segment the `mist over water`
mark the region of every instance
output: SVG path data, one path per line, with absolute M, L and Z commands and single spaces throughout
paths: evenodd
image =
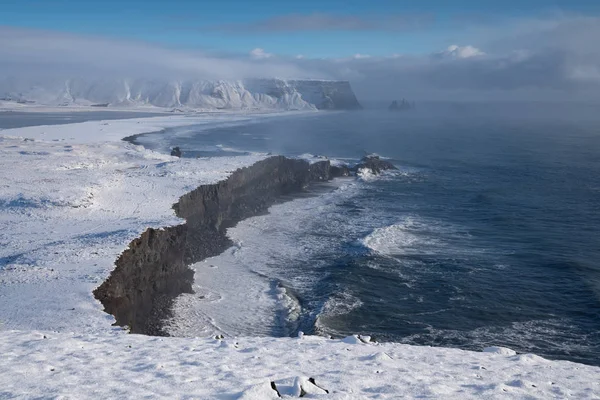
M 395 113 L 380 110 L 322 113 L 243 121 L 220 127 L 183 127 L 139 138 L 142 144 L 163 151 L 178 145 L 188 157 L 211 157 L 249 152 L 274 153 L 292 156 L 318 154 L 341 160 L 356 160 L 369 151 L 391 159 L 400 170 L 377 178 L 338 180 L 329 190 L 273 207 L 270 214 L 245 221 L 229 232 L 239 247 L 234 254 L 239 265 L 288 289 L 300 306 L 272 334 L 291 335 L 298 331 L 339 336 L 356 333 L 373 335 L 376 339 L 479 350 L 488 345 L 503 345 L 521 352 L 600 365 L 600 117 L 595 106 L 576 104 L 485 103 L 456 105 L 419 103 L 415 112 Z M 252 325 L 248 316 L 243 330 Z

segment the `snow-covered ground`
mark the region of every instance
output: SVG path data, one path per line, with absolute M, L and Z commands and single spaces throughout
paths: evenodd
M 531 399 L 598 398 L 600 388 L 599 369 L 566 362 L 551 362 L 533 355 L 515 355 L 506 349 L 493 348 L 481 353 L 393 344 L 367 344 L 353 337 L 337 340 L 306 336 L 301 339 L 243 338 L 219 340 L 208 338 L 191 339 L 146 337 L 138 335 L 102 335 L 34 332 L 3 332 L 0 336 L 0 397 L 45 398 L 108 398 L 264 399 L 278 398 L 270 382 L 274 382 L 282 396 L 299 397 L 301 386 L 309 398 L 342 399 L 387 398 Z M 316 386 L 307 381 L 313 377 Z
M 91 292 L 108 276 L 119 253 L 147 227 L 159 227 L 181 223 L 170 208 L 180 195 L 200 185 L 221 180 L 235 169 L 262 159 L 262 154 L 213 159 L 178 159 L 120 141 L 124 137 L 180 125 L 229 123 L 246 119 L 276 117 L 272 115 L 224 113 L 189 117 L 184 115 L 24 128 L 0 131 L 0 398 L 239 398 L 265 399 L 277 396 L 269 383 L 273 380 L 283 396 L 298 396 L 301 385 L 310 397 L 335 398 L 396 398 L 400 397 L 459 398 L 600 398 L 600 368 L 564 362 L 548 361 L 535 356 L 469 352 L 451 349 L 419 347 L 397 344 L 366 344 L 352 337 L 344 341 L 313 337 L 295 338 L 228 338 L 223 341 L 211 339 L 160 338 L 131 335 L 111 326 L 113 320 L 93 297 Z M 312 377 L 328 394 L 307 382 Z
M 32 329 L 94 331 L 106 329 L 112 320 L 92 297 L 91 291 L 103 281 L 114 267 L 114 261 L 130 242 L 149 226 L 157 228 L 182 223 L 174 214 L 171 206 L 183 194 L 202 184 L 217 182 L 239 167 L 254 163 L 263 156 L 247 156 L 213 159 L 180 159 L 148 150 L 119 140 L 130 134 L 159 130 L 168 126 L 195 123 L 219 123 L 219 118 L 157 117 L 153 118 L 104 122 L 95 121 L 76 124 L 32 127 L 0 131 L 0 225 L 0 285 L 0 326 L 4 329 Z M 231 115 L 227 120 L 248 117 Z

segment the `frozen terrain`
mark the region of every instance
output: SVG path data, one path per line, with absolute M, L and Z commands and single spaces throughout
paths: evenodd
M 279 118 L 277 114 L 263 115 L 224 113 L 216 115 L 176 116 L 23 128 L 0 131 L 0 376 L 0 398 L 231 398 L 264 399 L 278 397 L 270 382 L 274 382 L 283 397 L 298 397 L 303 390 L 308 398 L 570 398 L 600 398 L 600 368 L 559 361 L 549 361 L 533 355 L 516 355 L 507 349 L 492 349 L 488 352 L 469 352 L 452 349 L 420 347 L 389 343 L 375 345 L 351 336 L 343 341 L 317 337 L 289 338 L 243 337 L 218 340 L 211 338 L 160 338 L 126 334 L 123 330 L 112 327 L 113 317 L 104 313 L 91 292 L 109 275 L 120 252 L 147 227 L 157 228 L 181 223 L 170 207 L 181 195 L 199 185 L 223 179 L 235 169 L 263 159 L 261 154 L 224 158 L 178 159 L 121 141 L 123 137 L 180 125 L 203 124 L 211 126 L 256 118 Z M 316 386 L 307 379 L 314 378 Z
M 273 79 L 256 79 L 240 81 L 172 80 L 128 79 L 91 80 L 79 79 L 65 79 L 25 80 L 8 77 L 0 80 L 0 107 L 8 107 L 12 105 L 29 106 L 95 107 L 100 110 L 108 107 L 129 108 L 159 108 L 179 111 L 228 109 L 261 110 L 269 109 L 280 110 L 353 109 L 361 108 L 348 81 L 289 80 Z
M 0 336 L 0 371 L 0 397 L 95 398 L 275 399 L 277 394 L 270 385 L 272 381 L 282 396 L 289 398 L 299 397 L 302 389 L 308 398 L 339 399 L 393 398 L 522 399 L 538 398 L 543 399 L 597 399 L 600 388 L 598 368 L 563 362 L 552 362 L 533 355 L 516 355 L 508 349 L 492 348 L 483 353 L 392 344 L 371 344 L 354 337 L 338 340 L 315 337 L 277 339 L 248 337 L 222 340 L 144 337 L 137 335 L 93 335 L 82 333 L 48 333 L 34 332 L 3 332 Z

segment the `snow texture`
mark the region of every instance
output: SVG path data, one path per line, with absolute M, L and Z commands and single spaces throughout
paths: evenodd
M 278 398 L 274 386 L 283 398 L 297 398 L 303 393 L 306 398 L 339 399 L 423 398 L 492 399 L 594 399 L 600 394 L 600 369 L 564 361 L 552 362 L 533 355 L 509 355 L 471 352 L 455 349 L 431 348 L 388 343 L 381 344 L 365 343 L 359 340 L 332 340 L 320 337 L 286 338 L 196 338 L 192 339 L 147 337 L 138 335 L 25 332 L 12 332 L 0 334 L 0 398 L 72 398 L 81 399 L 110 398 L 265 399 Z
M 34 81 L 6 78 L 0 81 L 0 101 L 24 105 L 81 106 L 135 108 L 151 106 L 182 111 L 216 109 L 257 110 L 273 109 L 280 110 L 350 109 L 361 108 L 348 82 L 340 81 L 261 79 L 238 81 L 222 81 L 190 80 L 186 81 L 168 80 L 130 79 L 86 80 L 79 79 Z
M 107 278 L 118 256 L 132 240 L 148 227 L 158 228 L 183 223 L 175 216 L 171 207 L 181 195 L 203 184 L 216 182 L 225 178 L 236 169 L 253 163 L 264 157 L 256 155 L 213 159 L 181 159 L 158 153 L 118 140 L 129 134 L 161 129 L 172 124 L 199 123 L 219 123 L 220 119 L 212 117 L 160 117 L 146 119 L 103 122 L 97 121 L 78 124 L 35 127 L 1 131 L 0 142 L 0 225 L 0 298 L 0 327 L 4 329 L 29 329 L 89 331 L 104 330 L 113 322 L 113 318 L 103 312 L 100 304 L 93 299 L 92 290 Z M 247 116 L 229 116 L 225 121 Z
M 260 399 L 297 397 L 343 399 L 378 398 L 600 398 L 600 368 L 561 361 L 549 361 L 533 355 L 517 355 L 509 349 L 489 348 L 482 352 L 412 346 L 392 343 L 376 344 L 367 336 L 335 340 L 304 335 L 294 338 L 242 337 L 219 340 L 211 338 L 161 338 L 127 334 L 123 329 L 112 327 L 113 317 L 104 313 L 90 292 L 108 277 L 116 259 L 128 243 L 148 227 L 158 228 L 183 222 L 174 216 L 171 205 L 184 193 L 202 184 L 220 181 L 237 168 L 257 162 L 263 155 L 205 159 L 181 159 L 157 153 L 119 140 L 123 137 L 179 125 L 204 124 L 208 126 L 253 118 L 274 118 L 279 116 L 225 113 L 190 117 L 177 116 L 24 128 L 0 131 L 0 398 L 139 398 Z

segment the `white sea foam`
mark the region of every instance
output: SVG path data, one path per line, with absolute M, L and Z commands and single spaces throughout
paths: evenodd
M 391 225 L 374 229 L 372 233 L 362 239 L 362 244 L 373 251 L 381 255 L 388 256 L 451 254 L 456 255 L 466 253 L 472 254 L 481 252 L 486 250 L 479 248 L 473 248 L 468 246 L 469 233 L 462 228 L 439 221 L 414 215 L 408 215 L 398 222 Z M 457 245 L 457 240 L 461 245 Z
M 380 175 L 378 175 L 374 173 L 368 168 L 360 168 L 357 173 L 357 176 L 362 180 L 367 182 L 372 181 L 378 179 Z
M 337 166 L 344 165 L 348 165 L 351 160 L 352 159 L 340 157 L 332 157 L 328 156 L 318 155 L 308 153 L 304 153 L 296 157 L 305 160 L 312 164 L 321 161 L 330 161 L 331 165 Z
M 174 317 L 168 324 L 167 331 L 174 336 L 204 336 L 217 334 L 234 335 L 256 335 L 263 336 L 278 335 L 276 318 L 279 310 L 277 292 L 269 280 L 251 271 L 235 255 L 237 248 L 233 247 L 220 256 L 207 259 L 192 266 L 195 272 L 194 294 L 185 294 L 177 298 L 174 305 Z M 206 296 L 207 292 L 213 295 Z
M 363 239 L 363 244 L 370 249 L 383 255 L 405 255 L 415 253 L 424 254 L 432 251 L 441 244 L 439 240 L 427 235 L 427 226 L 415 217 L 409 216 L 399 223 L 384 227 L 375 229 L 370 235 Z
M 347 290 L 344 290 L 336 293 L 329 297 L 324 303 L 314 322 L 314 328 L 316 333 L 323 335 L 341 336 L 340 332 L 331 326 L 331 320 L 344 315 L 348 314 L 364 305 L 362 300 Z
M 322 316 L 338 316 L 347 314 L 360 307 L 364 304 L 360 299 L 348 291 L 341 291 L 328 298 L 323 307 L 321 313 Z
M 176 301 L 173 318 L 168 332 L 177 336 L 192 336 L 219 327 L 212 332 L 222 331 L 234 335 L 246 334 L 285 335 L 300 315 L 299 303 L 287 289 L 276 283 L 282 282 L 297 290 L 311 288 L 320 277 L 309 272 L 317 266 L 310 262 L 319 253 L 328 254 L 336 245 L 336 235 L 319 235 L 323 221 L 328 221 L 325 226 L 332 232 L 346 229 L 345 220 L 338 220 L 334 211 L 340 202 L 352 197 L 358 193 L 359 185 L 352 180 L 338 180 L 331 183 L 333 192 L 326 192 L 314 197 L 300 198 L 271 207 L 268 214 L 246 219 L 228 230 L 228 235 L 236 245 L 222 254 L 195 265 L 195 280 L 198 285 L 207 287 L 223 296 L 218 305 L 193 295 L 185 295 Z M 289 269 L 294 265 L 302 265 L 303 273 L 295 273 Z M 210 315 L 212 319 L 207 323 L 203 315 Z M 219 268 L 206 268 L 211 265 Z M 193 322 L 198 317 L 200 322 Z

